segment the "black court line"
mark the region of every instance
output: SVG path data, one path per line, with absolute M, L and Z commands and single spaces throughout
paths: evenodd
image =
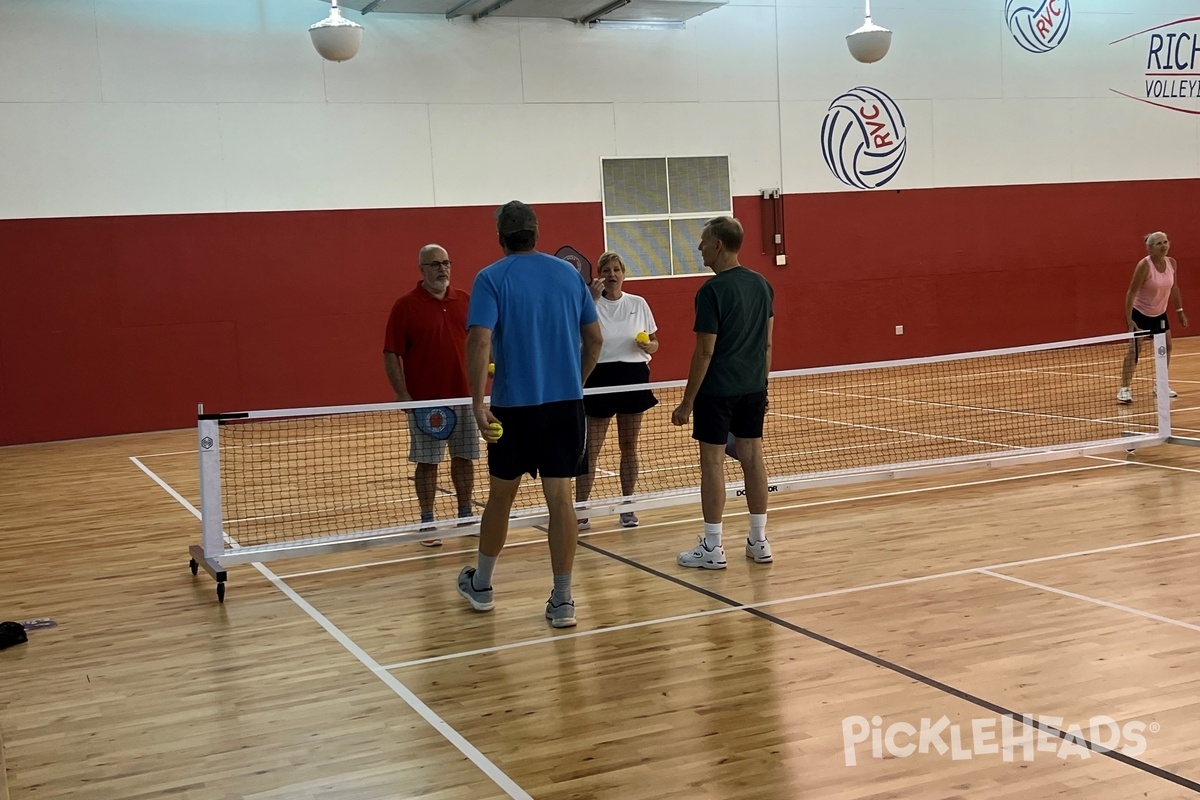
M 757 608 L 742 608 L 746 613 L 834 648 L 997 714 L 1021 721 L 1027 726 L 1053 735 L 1063 740 L 1193 791 L 1200 794 L 1200 783 L 1122 753 L 1099 746 L 1081 737 L 1034 720 L 1031 716 L 1018 713 L 885 659 L 787 621 Z M 578 546 L 693 591 L 730 606 L 739 607 L 743 604 L 718 593 L 584 541 L 579 541 Z

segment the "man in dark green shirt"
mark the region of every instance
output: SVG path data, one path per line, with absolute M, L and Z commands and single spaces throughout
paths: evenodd
M 762 443 L 773 324 L 773 289 L 763 276 L 739 264 L 739 251 L 745 234 L 740 223 L 732 217 L 719 217 L 706 223 L 699 246 L 704 265 L 717 273 L 700 287 L 696 296 L 695 346 L 684 396 L 672 415 L 673 424 L 683 426 L 695 411 L 692 437 L 699 442 L 701 466 L 701 496 L 705 534 L 693 550 L 678 554 L 678 565 L 706 569 L 724 569 L 727 565 L 722 539 L 725 498 L 724 461 L 728 437 L 732 434 L 745 482 L 745 493 L 750 514 L 750 528 L 744 554 L 756 563 L 770 563 L 773 555 L 765 534 L 768 486 Z

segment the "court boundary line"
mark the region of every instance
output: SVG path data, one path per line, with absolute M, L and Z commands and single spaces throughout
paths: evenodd
M 853 496 L 830 498 L 775 507 L 770 509 L 770 513 L 831 505 L 889 498 L 944 490 L 1010 482 L 1031 478 L 1090 471 L 1118 466 L 1129 462 L 1113 458 L 1112 463 L 976 480 Z M 290 573 L 280 576 L 285 579 L 333 573 L 428 559 L 475 553 L 477 548 L 456 550 L 443 550 L 406 557 Z M 636 529 L 617 528 L 595 531 L 584 531 L 579 533 L 579 539 L 614 533 L 632 534 L 645 529 L 703 522 L 702 517 L 692 517 L 687 519 L 667 520 L 640 524 Z M 547 541 L 545 537 L 506 543 L 505 549 L 541 544 Z M 747 516 L 748 510 L 726 511 L 724 519 Z M 465 535 L 442 538 L 467 538 Z
M 1191 473 L 1200 473 L 1200 468 L 1184 467 L 1175 465 L 1161 464 L 1153 462 L 1149 462 L 1125 460 L 1102 456 L 1092 455 L 1086 455 L 1085 458 L 1087 458 L 1119 464 L 1127 464 L 1161 469 L 1173 471 L 1179 471 Z
M 995 408 L 948 402 L 879 395 L 853 393 L 829 389 L 810 389 L 811 393 L 830 395 L 858 399 L 944 408 L 963 411 L 972 411 L 987 414 L 999 414 L 1088 423 L 1097 423 L 1107 425 L 1117 425 L 1128 424 L 1124 418 L 1114 420 L 1107 418 L 1091 418 L 1045 412 L 1037 412 L 1011 409 Z M 1153 425 L 1145 425 L 1153 429 Z
M 1080 735 L 1061 730 L 1037 719 L 1033 715 L 1019 713 L 904 666 L 817 632 L 780 618 L 754 607 L 739 608 L 735 609 L 865 661 L 989 711 L 994 714 L 1020 720 L 1028 726 L 1052 735 L 1072 744 L 1182 787 L 1200 793 L 1200 783 L 1161 767 L 1095 744 Z M 737 602 L 719 593 L 598 547 L 588 542 L 581 542 L 580 546 L 634 568 L 689 589 L 719 602 L 735 606 Z
M 986 568 L 976 569 L 977 573 L 1042 591 L 1059 595 L 1076 600 L 1156 621 L 1191 630 L 1200 633 L 1200 625 L 1191 623 L 1120 604 L 1053 586 L 993 571 Z
M 397 678 L 385 669 L 326 617 L 267 567 L 258 562 L 251 562 L 253 566 L 272 584 L 323 629 L 349 653 L 389 688 L 416 713 L 513 800 L 533 800 L 533 798 Z M 200 511 L 165 481 L 132 455 L 129 459 L 143 472 L 197 519 L 201 518 Z
M 1123 550 L 1200 538 L 1200 532 L 1172 536 L 1113 545 L 977 567 L 969 567 L 938 573 L 869 584 L 727 607 L 607 627 L 524 640 L 468 651 L 463 651 L 384 665 L 384 669 L 392 670 L 550 643 L 558 641 L 681 621 L 695 618 L 778 606 L 880 589 L 897 587 L 961 576 L 988 570 L 1009 569 L 1028 565 L 1095 555 Z M 598 552 L 602 551 L 588 543 L 587 548 Z

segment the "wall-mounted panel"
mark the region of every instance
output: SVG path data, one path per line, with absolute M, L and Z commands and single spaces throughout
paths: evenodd
M 229 210 L 272 210 L 361 208 L 434 205 L 428 108 L 423 105 L 367 104 L 227 104 L 220 106 L 223 181 Z
M 698 17 L 687 24 L 695 27 L 698 52 L 698 92 L 700 102 L 727 101 L 775 101 L 778 95 L 776 45 L 776 10 L 772 7 L 725 6 Z
M 1200 164 L 1193 155 L 1197 150 L 1196 142 L 1200 132 L 1197 116 L 1168 111 L 1120 97 L 1109 99 L 1082 99 L 1069 101 L 1071 124 L 1070 138 L 1074 145 L 1072 153 L 1072 181 L 1146 180 L 1197 177 L 1200 173 Z
M 981 100 L 950 99 L 933 101 L 934 186 L 951 186 L 1051 183 L 1070 180 L 1076 144 L 1072 137 L 1070 105 L 1056 100 Z
M 0 104 L 0 151 L 10 155 L 0 161 L 0 218 L 126 214 L 182 213 L 223 209 L 224 201 L 220 176 L 221 157 L 216 106 L 191 104 L 38 104 Z
M 648 102 L 699 101 L 697 40 L 696 23 L 682 30 L 627 30 L 591 29 L 560 20 L 524 19 L 520 21 L 522 71 L 525 103 Z
M 729 155 L 729 160 L 733 195 L 752 195 L 764 188 L 777 188 L 780 174 L 779 123 L 775 103 L 665 103 L 661 104 L 619 104 L 615 105 L 616 127 L 616 156 Z
M 498 205 L 513 198 L 528 202 L 599 201 L 601 196 L 600 157 L 614 154 L 613 106 L 606 104 L 555 104 L 511 105 L 438 105 L 430 106 L 436 205 Z

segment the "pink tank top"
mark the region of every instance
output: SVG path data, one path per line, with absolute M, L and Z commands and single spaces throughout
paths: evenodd
M 1167 258 L 1164 270 L 1160 271 L 1151 259 L 1147 257 L 1149 264 L 1148 277 L 1134 297 L 1133 306 L 1139 312 L 1150 317 L 1158 316 L 1166 312 L 1175 276 L 1175 264 L 1173 259 Z

